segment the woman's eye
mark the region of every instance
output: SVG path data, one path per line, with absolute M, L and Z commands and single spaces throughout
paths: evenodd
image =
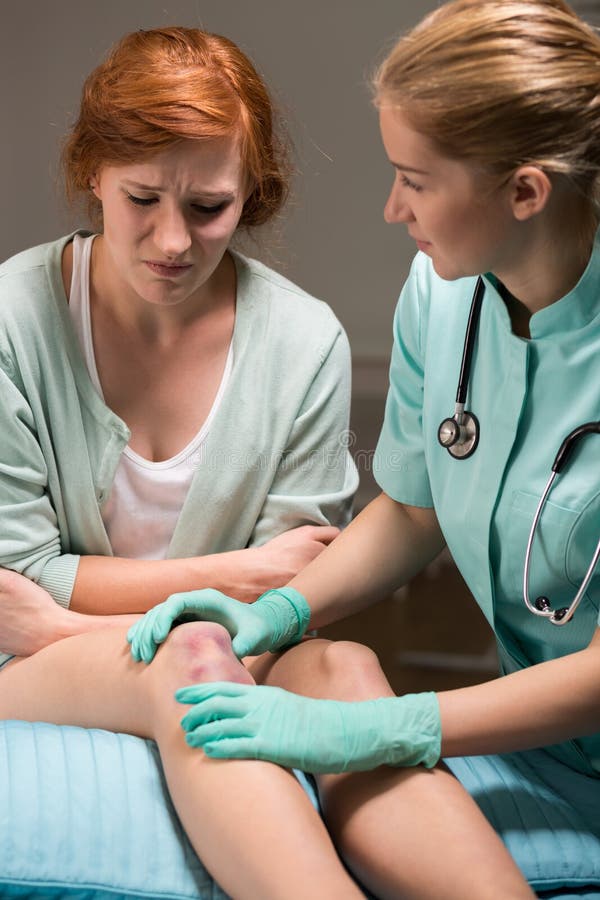
M 420 192 L 424 189 L 419 185 L 409 179 L 406 175 L 402 174 L 401 179 L 402 184 L 407 188 L 413 190 L 417 192 Z
M 196 213 L 211 216 L 215 216 L 224 210 L 229 203 L 225 201 L 213 206 L 195 203 L 191 204 L 191 209 Z M 129 202 L 137 206 L 148 207 L 156 204 L 160 201 L 156 197 L 146 198 L 131 194 L 130 192 L 126 192 L 126 196 Z
M 126 195 L 128 200 L 132 203 L 139 206 L 149 206 L 157 202 L 157 198 L 143 198 L 130 194 L 132 193 L 127 192 Z
M 226 208 L 227 204 L 225 203 L 221 203 L 214 206 L 210 206 L 199 204 L 193 204 L 194 211 L 205 215 L 216 215 L 221 212 Z

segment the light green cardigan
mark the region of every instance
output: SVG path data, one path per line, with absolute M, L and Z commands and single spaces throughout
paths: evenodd
M 349 347 L 343 329 L 329 308 L 258 262 L 234 253 L 238 279 L 232 374 L 206 441 L 168 551 L 169 558 L 190 557 L 262 544 L 282 531 L 306 523 L 347 523 L 358 476 L 346 450 L 350 389 Z M 128 428 L 105 404 L 92 385 L 72 326 L 61 277 L 61 252 L 72 235 L 18 254 L 0 267 L 0 565 L 19 571 L 45 587 L 61 605 L 69 605 L 80 554 L 112 555 L 100 510 L 109 495 L 119 457 L 129 438 Z

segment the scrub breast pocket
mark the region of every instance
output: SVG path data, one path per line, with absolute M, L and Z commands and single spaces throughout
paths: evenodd
M 547 597 L 553 608 L 568 607 L 583 581 L 595 549 L 600 529 L 600 496 L 596 493 L 580 510 L 558 505 L 550 499 L 545 503 L 532 546 L 529 579 L 529 595 L 533 604 L 538 597 Z M 510 570 L 508 574 L 512 593 L 522 598 L 526 546 L 540 496 L 517 490 L 512 497 L 506 559 Z M 600 572 L 596 572 L 582 600 L 579 615 L 583 611 L 598 613 Z

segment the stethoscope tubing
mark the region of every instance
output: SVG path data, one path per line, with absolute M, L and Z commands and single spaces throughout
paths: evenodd
M 470 309 L 466 331 L 456 396 L 456 405 L 462 414 L 466 401 L 472 361 L 476 336 L 485 289 L 484 280 L 480 275 L 477 280 Z
M 571 455 L 577 441 L 589 434 L 600 433 L 600 422 L 590 422 L 579 426 L 569 433 L 560 446 L 552 466 L 552 470 L 536 510 L 529 535 L 526 549 L 523 580 L 523 598 L 526 606 L 532 614 L 549 619 L 552 624 L 559 626 L 567 624 L 572 618 L 584 595 L 600 557 L 600 540 L 599 540 L 585 575 L 575 596 L 569 606 L 556 610 L 552 609 L 547 598 L 543 597 L 537 597 L 536 604 L 532 604 L 529 592 L 529 577 L 533 544 L 538 524 L 548 496 L 555 480 L 559 475 Z
M 468 317 L 457 389 L 454 415 L 443 420 L 438 428 L 438 441 L 454 459 L 467 459 L 476 451 L 479 439 L 479 422 L 472 412 L 465 409 L 471 366 L 485 288 L 484 280 L 480 275 L 477 280 Z M 569 459 L 576 443 L 587 434 L 600 432 L 600 422 L 588 422 L 572 430 L 562 442 L 554 460 L 550 476 L 537 507 L 527 542 L 523 578 L 523 598 L 527 609 L 534 615 L 548 619 L 553 625 L 565 625 L 571 620 L 590 582 L 600 556 L 600 539 L 581 585 L 569 607 L 553 610 L 547 597 L 539 597 L 532 604 L 529 593 L 529 581 L 532 550 L 538 524 L 548 496 L 555 480 Z

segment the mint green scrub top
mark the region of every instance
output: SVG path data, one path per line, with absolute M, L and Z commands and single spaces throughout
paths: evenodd
M 476 278 L 443 281 L 435 273 L 428 257 L 418 253 L 398 304 L 394 322 L 394 341 L 385 418 L 374 461 L 375 476 L 383 491 L 398 502 L 435 509 L 449 549 L 468 586 L 496 634 L 501 667 L 504 673 L 578 651 L 588 645 L 597 626 L 600 597 L 600 565 L 571 623 L 559 628 L 525 610 L 522 585 L 526 545 L 535 510 L 562 440 L 574 427 L 600 418 L 600 244 L 598 236 L 588 266 L 574 290 L 531 317 L 529 340 L 513 335 L 507 309 L 495 286 L 494 276 L 487 276 L 466 405 L 480 421 L 480 440 L 473 456 L 457 461 L 436 441 L 439 422 L 453 413 L 467 321 Z M 600 436 L 593 434 L 583 438 L 563 473 L 555 482 L 538 527 L 530 573 L 530 597 L 546 595 L 555 609 L 570 604 L 584 576 L 600 534 Z M 577 770 L 590 774 L 600 773 L 600 733 L 549 748 L 549 752 Z M 559 693 L 568 687 L 552 682 L 547 689 Z

